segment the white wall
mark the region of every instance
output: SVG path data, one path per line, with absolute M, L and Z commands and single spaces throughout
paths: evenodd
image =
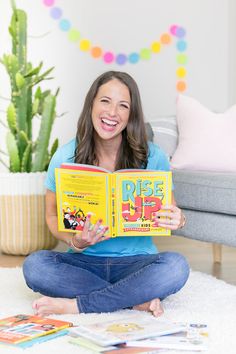
M 235 76 L 235 60 L 229 59 L 235 56 L 236 48 L 232 44 L 233 29 L 235 31 L 236 14 L 234 0 L 145 0 L 122 0 L 118 1 L 106 0 L 56 0 L 54 5 L 63 9 L 63 17 L 69 19 L 73 26 L 80 31 L 81 37 L 90 39 L 93 44 L 116 53 L 138 51 L 144 47 L 148 47 L 174 24 L 178 24 L 186 28 L 188 48 L 186 52 L 188 56 L 187 73 L 187 89 L 185 93 L 195 97 L 210 108 L 216 111 L 222 111 L 236 101 Z M 57 107 L 58 114 L 68 112 L 62 117 L 57 119 L 53 131 L 53 138 L 58 135 L 61 145 L 74 136 L 78 116 L 82 106 L 85 95 L 91 83 L 100 73 L 111 69 L 127 71 L 135 78 L 140 88 L 145 113 L 147 120 L 154 119 L 159 115 L 169 115 L 175 113 L 176 86 L 176 52 L 175 43 L 166 47 L 160 54 L 152 55 L 150 60 L 134 64 L 117 65 L 113 64 L 105 64 L 101 59 L 93 59 L 88 53 L 80 51 L 78 43 L 73 43 L 67 39 L 67 34 L 59 29 L 58 21 L 51 18 L 49 14 L 50 8 L 45 6 L 41 0 L 16 0 L 18 7 L 27 11 L 29 41 L 28 59 L 36 65 L 39 61 L 43 60 L 46 68 L 55 65 L 54 80 L 46 82 L 45 86 L 54 89 L 60 86 L 61 90 L 58 100 Z M 0 57 L 5 52 L 10 50 L 10 39 L 7 31 L 11 14 L 10 1 L 0 0 Z M 9 93 L 9 83 L 3 67 L 0 67 L 0 95 L 6 97 Z M 5 132 L 0 124 L 0 149 L 5 149 L 4 140 Z M 6 101 L 0 99 L 0 110 L 4 110 L 6 106 Z M 0 112 L 0 118 L 4 120 L 4 113 Z M 41 38 L 33 38 L 41 35 Z
M 234 0 L 230 0 L 229 3 L 229 19 L 228 23 L 229 39 L 229 63 L 228 68 L 229 88 L 229 104 L 232 105 L 236 103 L 236 1 Z

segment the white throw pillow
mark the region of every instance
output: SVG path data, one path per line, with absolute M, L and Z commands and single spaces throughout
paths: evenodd
M 171 168 L 176 169 L 201 170 L 205 171 L 236 172 L 236 105 L 232 106 L 230 109 L 223 113 L 214 113 L 205 107 L 195 99 L 184 95 L 179 95 L 177 102 L 177 122 L 179 134 L 179 139 L 177 148 L 171 160 Z

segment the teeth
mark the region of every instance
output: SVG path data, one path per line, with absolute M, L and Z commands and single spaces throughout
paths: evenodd
M 105 118 L 103 118 L 102 121 L 104 123 L 111 126 L 116 126 L 117 124 L 117 122 L 109 120 Z

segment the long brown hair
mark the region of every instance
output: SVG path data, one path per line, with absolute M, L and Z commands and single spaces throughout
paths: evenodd
M 133 78 L 128 74 L 124 72 L 112 71 L 108 71 L 99 76 L 93 83 L 86 96 L 84 106 L 78 121 L 77 131 L 76 135 L 77 145 L 75 152 L 75 162 L 85 164 L 98 165 L 99 162 L 96 154 L 94 136 L 94 130 L 92 122 L 91 114 L 94 100 L 101 85 L 105 84 L 111 80 L 116 79 L 125 85 L 126 85 L 129 90 L 131 101 L 130 113 L 127 127 L 122 132 L 122 142 L 118 154 L 115 169 L 130 168 L 136 168 L 147 167 L 148 147 L 141 101 L 139 90 L 137 85 Z

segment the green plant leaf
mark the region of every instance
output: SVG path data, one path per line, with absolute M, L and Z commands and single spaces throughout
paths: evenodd
M 17 72 L 15 76 L 15 78 L 16 84 L 18 89 L 21 89 L 25 84 L 25 79 L 21 73 Z
M 38 113 L 39 108 L 39 104 L 40 102 L 38 98 L 34 99 L 34 100 L 32 108 L 32 114 L 33 116 Z
M 40 101 L 42 93 L 40 86 L 36 89 L 35 96 L 34 94 L 35 99 L 39 99 Z
M 10 171 L 13 172 L 20 172 L 21 168 L 20 167 L 20 161 L 18 149 L 17 144 L 17 142 L 14 136 L 11 132 L 8 132 L 7 135 L 6 139 L 6 143 L 10 161 Z
M 26 148 L 23 155 L 21 167 L 21 172 L 30 172 L 31 156 L 32 145 L 30 141 Z
M 25 132 L 26 131 L 21 130 L 19 133 L 19 136 L 18 134 L 20 145 L 24 145 L 24 146 L 28 144 L 29 142 L 28 138 Z
M 52 148 L 51 146 L 50 157 L 49 155 L 50 159 L 51 159 L 51 158 L 54 154 L 58 148 L 59 142 L 58 138 L 56 138 L 53 143 Z
M 12 133 L 15 135 L 17 131 L 17 126 L 16 111 L 14 106 L 12 102 L 8 107 L 7 112 L 7 119 L 8 125 Z
M 43 63 L 44 62 L 40 62 L 39 66 L 31 70 L 24 75 L 25 78 L 30 77 L 35 75 L 39 75 L 38 74 L 40 71 L 42 67 Z
M 50 94 L 45 99 L 43 109 L 42 117 L 39 134 L 35 151 L 35 155 L 32 167 L 32 172 L 40 171 L 44 171 L 45 170 L 45 166 L 47 162 L 46 157 L 49 141 L 51 131 L 54 120 L 55 114 L 55 108 L 56 100 L 55 96 L 54 96 Z

